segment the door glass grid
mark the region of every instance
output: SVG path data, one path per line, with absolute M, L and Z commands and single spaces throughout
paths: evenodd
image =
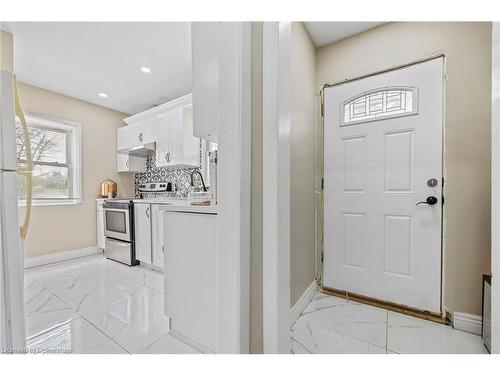
M 366 122 L 388 117 L 397 117 L 411 115 L 417 113 L 417 89 L 412 87 L 393 87 L 389 88 L 376 89 L 356 96 L 341 104 L 341 117 L 340 126 L 348 125 Z

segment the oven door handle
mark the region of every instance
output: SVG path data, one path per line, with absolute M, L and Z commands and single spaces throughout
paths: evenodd
M 107 207 L 103 207 L 104 211 L 122 212 L 128 213 L 126 212 L 130 211 L 127 209 L 111 208 Z

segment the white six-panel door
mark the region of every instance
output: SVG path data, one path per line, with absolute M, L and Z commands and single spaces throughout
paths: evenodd
M 442 177 L 443 69 L 443 58 L 437 59 L 338 85 L 325 89 L 324 144 L 324 286 L 437 313 L 441 312 L 441 245 Z M 430 204 L 425 200 L 430 197 Z

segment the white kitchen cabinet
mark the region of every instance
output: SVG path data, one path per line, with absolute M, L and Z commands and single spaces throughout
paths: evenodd
M 220 23 L 216 22 L 191 22 L 191 29 L 192 57 L 192 87 L 194 124 L 193 129 L 193 135 L 200 138 L 214 142 L 217 142 L 217 135 L 219 74 L 219 55 L 220 33 Z
M 135 122 L 123 127 L 117 128 L 117 151 L 125 150 L 141 144 L 145 144 L 150 143 L 155 141 L 156 133 L 156 129 L 158 122 L 158 118 L 154 117 L 143 120 Z
M 151 228 L 151 204 L 134 203 L 134 207 L 135 249 L 135 255 L 137 260 L 151 264 L 152 263 Z
M 137 123 L 129 124 L 127 127 L 127 148 L 130 148 L 144 143 L 143 142 L 144 137 L 142 124 L 143 123 L 139 122 Z
M 158 127 L 156 143 L 156 167 L 166 167 L 170 166 L 169 157 L 168 152 L 170 148 L 169 139 L 169 117 L 167 112 L 160 118 Z
M 137 172 L 137 173 L 146 171 L 146 159 L 144 158 L 118 153 L 117 156 L 117 172 Z
M 155 266 L 164 269 L 164 257 L 165 247 L 164 243 L 163 222 L 163 211 L 160 211 L 160 205 L 156 204 L 151 205 L 152 210 L 151 214 L 152 218 L 151 222 L 152 224 L 151 240 L 152 242 L 152 264 Z
M 218 301 L 217 244 L 217 215 L 213 214 L 167 211 L 163 211 L 164 222 L 163 227 L 165 250 L 165 278 L 165 292 L 164 296 L 165 314 L 170 317 L 170 326 L 172 330 L 213 352 L 217 351 L 218 324 L 217 305 Z
M 155 115 L 152 116 L 148 117 L 141 121 L 142 131 L 142 143 L 146 144 L 150 143 L 155 142 L 158 134 L 158 128 L 161 117 Z
M 97 247 L 104 250 L 105 248 L 105 238 L 103 208 L 104 199 L 97 199 L 96 202 L 96 231 L 97 239 L 96 237 Z
M 156 167 L 184 168 L 193 167 L 199 167 L 200 163 L 199 159 L 200 147 L 200 142 L 199 138 L 193 136 L 193 118 L 191 106 L 186 106 L 171 110 L 163 114 L 159 121 L 156 143 Z

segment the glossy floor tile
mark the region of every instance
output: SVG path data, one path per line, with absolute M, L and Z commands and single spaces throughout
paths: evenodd
M 382 309 L 362 304 L 333 297 L 314 299 L 292 328 L 292 331 L 307 329 L 314 333 L 332 332 L 339 335 L 361 341 L 378 347 L 385 348 L 386 344 L 387 311 Z M 322 336 L 314 337 L 312 338 L 323 339 Z
M 151 344 L 141 351 L 141 354 L 201 354 L 193 348 L 171 335 L 167 334 L 155 342 Z
M 65 354 L 65 353 L 78 354 L 93 354 L 97 353 L 114 354 L 122 354 L 127 353 L 127 351 L 84 319 L 80 317 L 74 317 L 70 319 L 28 338 L 27 343 L 28 352 L 33 354 L 42 353 Z
M 163 313 L 163 273 L 139 266 L 130 267 L 105 259 L 101 254 L 29 269 L 25 273 L 25 296 L 26 326 L 30 352 L 35 353 L 167 353 L 196 353 L 198 352 L 175 338 L 168 336 L 168 320 Z
M 456 330 L 448 326 L 392 312 L 386 310 L 339 298 L 318 293 L 312 300 L 298 319 L 291 328 L 291 352 L 297 354 L 317 353 L 328 354 L 385 354 L 450 353 L 487 353 L 480 336 L 473 335 Z
M 453 329 L 452 327 L 392 312 L 389 312 L 388 327 L 388 350 L 398 353 L 425 354 L 432 354 L 436 353 L 441 354 L 476 354 L 487 353 L 480 336 Z

